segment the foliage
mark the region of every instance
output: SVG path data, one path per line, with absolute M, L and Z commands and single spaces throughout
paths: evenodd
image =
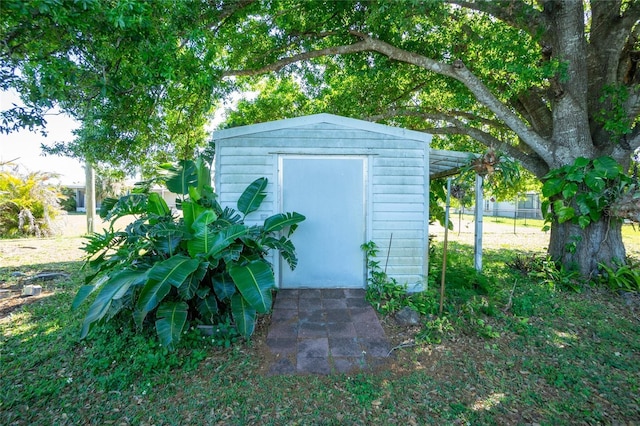
M 601 274 L 598 281 L 614 291 L 640 292 L 640 262 L 629 259 L 629 261 L 624 264 L 617 262 L 612 262 L 612 265 L 608 265 L 604 263 L 600 263 Z
M 542 206 L 545 221 L 563 223 L 569 221 L 578 225 L 584 229 L 590 224 L 598 221 L 609 213 L 608 208 L 627 193 L 638 191 L 631 177 L 623 173 L 622 167 L 611 157 L 606 156 L 590 160 L 583 157 L 578 158 L 573 164 L 564 166 L 549 172 L 544 178 L 542 193 L 547 199 Z M 549 230 L 549 225 L 544 228 Z
M 29 236 L 44 237 L 53 235 L 56 231 L 54 223 L 55 218 L 61 213 L 59 200 L 62 195 L 57 185 L 52 185 L 50 181 L 55 175 L 42 172 L 33 172 L 23 176 L 17 175 L 4 171 L 0 171 L 0 233 L 7 237 L 22 237 Z
M 62 210 L 69 212 L 75 212 L 77 208 L 77 204 L 75 196 L 76 192 L 74 189 L 62 186 L 60 191 L 61 195 L 59 199 L 59 203 Z
M 272 268 L 264 258 L 270 249 L 278 250 L 293 269 L 296 264 L 295 250 L 288 238 L 305 217 L 297 213 L 280 213 L 267 218 L 262 226 L 249 226 L 244 223 L 246 216 L 258 209 L 265 195 L 266 178 L 256 179 L 243 193 L 237 203 L 239 212 L 219 205 L 210 185 L 210 170 L 204 158 L 200 157 L 195 161 L 181 161 L 177 167 L 165 168 L 172 172 L 166 179 L 167 189 L 185 196 L 181 201 L 182 217 L 176 218 L 159 194 L 142 192 L 124 196 L 117 200 L 106 200 L 100 215 L 112 221 L 133 214 L 136 218 L 123 231 L 105 230 L 103 234 L 91 234 L 85 247 L 88 254 L 87 266 L 97 269 L 86 278 L 87 284 L 80 288 L 73 303 L 75 309 L 92 293 L 97 292 L 83 323 L 80 337 L 85 338 L 93 327 L 119 314 L 128 314 L 139 329 L 155 320 L 156 333 L 163 345 L 171 349 L 191 322 L 206 324 L 220 324 L 232 318 L 237 331 L 247 339 L 253 333 L 257 314 L 270 312 L 275 284 Z M 277 237 L 280 231 L 286 231 L 285 236 Z
M 365 257 L 369 276 L 367 281 L 366 298 L 374 307 L 378 311 L 385 314 L 394 313 L 403 307 L 407 292 L 407 286 L 398 284 L 395 278 L 390 277 L 384 272 L 380 266 L 380 262 L 375 259 L 379 251 L 377 244 L 373 241 L 369 241 L 360 247 L 365 253 Z

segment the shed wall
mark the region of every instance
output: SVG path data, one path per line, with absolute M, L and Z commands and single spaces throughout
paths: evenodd
M 284 155 L 367 155 L 369 159 L 367 230 L 367 239 L 375 242 L 380 248 L 379 259 L 383 268 L 400 283 L 407 283 L 410 290 L 419 290 L 425 282 L 428 231 L 428 141 L 403 138 L 399 136 L 352 128 L 330 123 L 313 123 L 302 126 L 235 135 L 226 138 L 223 131 L 218 133 L 221 137 L 213 136 L 216 147 L 215 183 L 221 205 L 234 207 L 237 200 L 246 186 L 259 177 L 268 177 L 267 196 L 259 209 L 247 218 L 249 223 L 260 223 L 267 217 L 280 211 L 278 172 L 278 157 Z M 393 235 L 387 264 L 387 252 L 392 233 Z M 272 259 L 276 265 L 280 259 Z

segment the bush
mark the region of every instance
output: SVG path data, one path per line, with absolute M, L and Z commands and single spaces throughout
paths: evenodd
M 11 237 L 24 237 L 28 236 L 45 237 L 55 234 L 54 220 L 61 212 L 58 200 L 61 195 L 57 187 L 48 182 L 54 176 L 48 173 L 36 172 L 23 176 L 16 175 L 6 172 L 0 172 L 0 235 Z
M 89 284 L 80 288 L 72 305 L 75 309 L 92 293 L 99 290 L 85 318 L 80 337 L 85 338 L 94 326 L 126 312 L 139 328 L 153 324 L 162 344 L 170 349 L 178 341 L 189 322 L 204 324 L 222 324 L 232 319 L 237 331 L 247 339 L 253 334 L 257 314 L 270 312 L 272 303 L 272 291 L 276 288 L 272 266 L 264 259 L 270 249 L 277 249 L 293 270 L 297 262 L 293 244 L 288 238 L 305 217 L 297 213 L 280 213 L 267 218 L 262 226 L 249 226 L 244 223 L 245 217 L 258 209 L 265 196 L 267 179 L 261 178 L 250 184 L 237 202 L 238 211 L 220 206 L 210 185 L 210 172 L 207 162 L 202 157 L 195 161 L 183 161 L 176 167 L 165 166 L 167 190 L 185 196 L 179 203 L 183 217 L 175 217 L 159 194 L 141 190 L 120 198 L 104 200 L 100 212 L 103 219 L 114 221 L 128 214 L 138 217 L 123 231 L 105 230 L 103 234 L 92 234 L 84 248 L 88 252 L 87 266 L 98 269 L 86 279 Z M 276 237 L 277 233 L 287 230 L 286 236 Z

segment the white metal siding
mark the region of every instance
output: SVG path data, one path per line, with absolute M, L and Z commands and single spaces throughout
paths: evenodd
M 270 215 L 278 212 L 277 169 L 278 154 L 324 155 L 370 155 L 369 212 L 367 236 L 380 247 L 379 259 L 389 274 L 402 283 L 407 283 L 413 291 L 426 280 L 424 276 L 427 270 L 426 259 L 428 232 L 428 150 L 429 136 L 345 118 L 347 125 L 342 125 L 342 117 L 337 117 L 336 122 L 313 122 L 313 115 L 309 121 L 294 119 L 220 131 L 213 135 L 216 146 L 216 168 L 215 185 L 221 204 L 235 207 L 235 203 L 246 186 L 258 177 L 269 178 L 268 194 L 259 211 L 255 212 L 248 218 L 258 222 Z M 391 233 L 393 237 L 387 263 L 387 252 Z M 303 124 L 288 127 L 286 123 Z M 261 131 L 247 131 L 254 127 Z

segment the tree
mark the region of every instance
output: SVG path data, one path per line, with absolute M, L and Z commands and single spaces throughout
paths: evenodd
M 141 1 L 4 0 L 0 30 L 0 89 L 15 88 L 27 105 L 4 111 L 0 130 L 10 131 L 17 127 L 37 127 L 44 119 L 43 112 L 54 103 L 83 122 L 75 142 L 55 148 L 56 152 L 82 153 L 93 159 L 130 165 L 171 152 L 184 159 L 193 154 L 193 146 L 204 142 L 203 126 L 216 100 L 249 77 L 272 72 L 295 75 L 303 90 L 329 111 L 449 136 L 465 136 L 517 159 L 537 177 L 553 183 L 562 173 L 576 184 L 563 187 L 546 184 L 552 223 L 550 254 L 567 266 L 578 265 L 584 276 L 594 273 L 599 263 L 625 259 L 620 222 L 612 216 L 617 212 L 639 212 L 637 183 L 627 179 L 631 153 L 640 146 L 638 69 L 640 1 L 636 0 L 528 0 L 513 2 L 474 0 L 425 0 L 317 1 L 299 0 Z M 551 177 L 549 171 L 563 169 Z
M 3 0 L 0 21 L 0 90 L 16 90 L 24 103 L 0 112 L 0 133 L 21 129 L 40 130 L 46 123 L 46 117 L 54 106 L 81 122 L 74 141 L 44 148 L 47 152 L 78 157 L 95 165 L 106 164 L 130 171 L 154 168 L 154 163 L 170 161 L 176 158 L 192 158 L 197 149 L 207 142 L 205 127 L 211 117 L 214 104 L 225 91 L 225 86 L 218 77 L 221 48 L 217 27 L 237 8 L 241 8 L 246 2 L 234 1 L 219 5 L 193 0 L 160 0 L 152 2 L 137 0 L 102 1 L 98 0 Z
M 277 71 L 295 71 L 309 82 L 320 81 L 326 86 L 320 89 L 342 98 L 353 114 L 438 133 L 467 135 L 518 160 L 537 177 L 547 181 L 562 175 L 548 173 L 563 167 L 583 168 L 576 174 L 561 176 L 574 182 L 566 191 L 548 188 L 551 225 L 550 254 L 569 266 L 577 266 L 585 277 L 596 271 L 598 263 L 625 259 L 620 222 L 605 204 L 618 202 L 626 196 L 637 210 L 638 185 L 625 178 L 632 154 L 640 145 L 638 68 L 640 1 L 540 1 L 507 2 L 454 0 L 446 2 L 417 1 L 413 2 L 374 1 L 366 2 L 303 2 L 284 0 L 261 5 L 247 18 L 256 25 L 268 26 L 268 32 L 248 32 L 242 41 L 234 41 L 246 49 L 240 67 L 226 72 L 227 76 L 248 76 Z M 312 64 L 296 65 L 316 59 Z

